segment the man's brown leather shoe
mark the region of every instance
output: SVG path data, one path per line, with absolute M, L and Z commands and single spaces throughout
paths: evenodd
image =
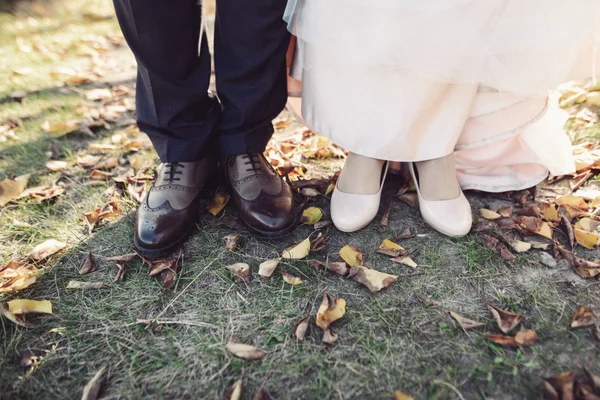
M 272 167 L 261 153 L 247 153 L 228 157 L 222 163 L 225 179 L 232 198 L 238 209 L 241 218 L 251 232 L 267 238 L 276 238 L 284 236 L 292 231 L 296 224 L 296 216 L 292 192 L 288 184 L 274 171 Z
M 205 185 L 210 172 L 214 172 L 215 165 L 211 158 L 196 162 L 168 163 L 161 164 L 157 172 L 157 177 L 155 182 L 138 210 L 134 238 L 134 246 L 141 255 L 147 258 L 155 259 L 167 256 L 180 245 L 181 245 L 193 228 L 198 218 L 199 210 L 199 204 L 198 197 Z

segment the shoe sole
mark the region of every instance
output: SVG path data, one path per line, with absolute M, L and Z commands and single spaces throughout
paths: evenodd
M 280 239 L 289 236 L 296 228 L 298 219 L 296 214 L 293 223 L 288 227 L 282 230 L 278 231 L 264 231 L 255 228 L 251 226 L 242 218 L 240 218 L 246 227 L 249 232 L 255 236 L 266 239 Z

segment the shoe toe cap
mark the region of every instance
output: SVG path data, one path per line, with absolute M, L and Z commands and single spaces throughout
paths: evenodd
M 380 194 L 371 195 L 349 194 L 334 189 L 331 201 L 331 215 L 332 221 L 338 230 L 345 232 L 353 232 L 361 229 L 368 225 L 375 217 L 378 211 L 380 202 Z
M 463 193 L 457 199 L 444 201 L 433 201 L 420 203 L 420 207 L 422 215 L 425 221 L 435 229 L 448 236 L 457 237 L 461 237 L 467 235 L 471 229 L 472 225 L 472 214 L 470 205 Z

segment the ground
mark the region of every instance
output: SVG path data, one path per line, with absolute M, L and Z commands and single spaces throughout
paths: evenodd
M 571 330 L 568 323 L 578 306 L 589 305 L 599 310 L 600 282 L 579 278 L 563 259 L 553 269 L 540 263 L 540 251 L 524 252 L 508 263 L 483 246 L 480 233 L 453 240 L 434 232 L 420 218 L 417 210 L 394 197 L 402 183 L 396 176 L 387 183 L 382 202 L 382 211 L 391 203 L 388 227 L 380 224 L 382 212 L 368 228 L 354 234 L 340 233 L 330 225 L 320 230 L 326 237 L 324 249 L 309 256 L 315 260 L 337 259 L 342 246 L 355 245 L 365 253 L 366 266 L 395 275 L 413 274 L 413 270 L 375 252 L 384 238 L 393 238 L 407 227 L 414 227 L 420 235 L 400 243 L 412 254 L 422 275 L 405 277 L 381 292 L 372 293 L 354 281 L 312 268 L 306 260 L 282 260 L 279 268 L 305 281 L 303 285 L 289 285 L 277 274 L 267 280 L 258 279 L 256 272 L 261 261 L 279 256 L 285 248 L 313 234 L 312 226 L 300 225 L 291 237 L 270 242 L 223 224 L 237 216 L 231 205 L 216 217 L 205 212 L 185 248 L 175 287 L 166 292 L 139 258 L 127 264 L 129 273 L 122 281 L 112 283 L 118 268 L 104 258 L 133 252 L 131 240 L 137 202 L 126 193 L 119 197 L 120 216 L 100 224 L 91 234 L 83 214 L 107 203 L 115 186 L 113 179 L 89 180 L 90 170 L 76 164 L 79 155 L 118 156 L 119 164 L 111 170 L 115 176 L 134 168 L 150 174 L 158 162 L 145 137 L 132 126 L 134 63 L 122 39 L 108 0 L 88 4 L 80 0 L 66 0 L 49 7 L 47 1 L 19 4 L 15 14 L 0 14 L 0 126 L 16 121 L 20 124 L 0 145 L 0 180 L 30 173 L 29 187 L 62 182 L 66 192 L 52 200 L 20 199 L 0 208 L 0 265 L 26 258 L 32 248 L 50 238 L 67 242 L 69 247 L 46 263 L 35 286 L 14 294 L 0 294 L 0 303 L 17 297 L 52 301 L 54 315 L 29 317 L 30 327 L 25 329 L 0 318 L 0 399 L 63 399 L 79 397 L 86 383 L 103 366 L 109 367 L 101 391 L 102 399 L 171 398 L 221 399 L 238 378 L 243 380 L 243 399 L 250 399 L 261 386 L 275 399 L 385 399 L 399 389 L 419 399 L 510 399 L 539 398 L 542 378 L 585 367 L 600 374 L 599 346 L 589 330 Z M 307 339 L 300 343 L 291 336 L 292 325 L 303 316 L 316 313 L 324 291 L 347 302 L 347 314 L 333 326 L 340 338 L 333 347 L 321 343 L 321 331 L 312 323 Z M 489 343 L 479 332 L 498 332 L 487 306 L 488 302 L 527 316 L 521 326 L 536 331 L 540 341 L 528 348 L 509 349 Z M 231 336 L 269 352 L 262 361 L 244 361 L 229 354 L 224 347 Z M 249 263 L 256 277 L 248 284 L 234 282 L 225 266 L 238 262 Z M 276 121 L 278 139 L 305 130 L 286 110 Z M 515 202 L 474 193 L 469 195 L 474 210 L 511 205 Z M 448 316 L 450 310 L 487 324 L 482 330 L 464 331 Z M 105 282 L 109 288 L 92 290 L 66 289 L 69 280 Z M 98 269 L 87 276 L 77 274 L 89 251 L 97 257 Z M 90 135 L 58 123 L 88 121 L 107 121 L 107 125 L 92 124 Z M 227 251 L 222 238 L 233 232 L 241 233 L 242 243 L 236 251 Z M 29 350 L 42 357 L 33 368 L 20 366 L 22 352 Z M 340 161 L 329 159 L 317 162 L 320 175 L 333 174 Z M 67 160 L 69 168 L 59 173 L 46 169 L 47 160 Z M 308 202 L 329 214 L 328 196 L 320 195 Z M 148 328 L 135 321 L 155 318 L 175 322 Z M 90 89 L 111 88 L 110 98 L 93 99 Z M 137 142 L 133 149 L 110 149 L 106 144 L 123 144 L 128 140 Z M 598 127 L 588 126 L 583 133 L 597 141 Z M 577 252 L 581 257 L 599 258 L 598 250 Z

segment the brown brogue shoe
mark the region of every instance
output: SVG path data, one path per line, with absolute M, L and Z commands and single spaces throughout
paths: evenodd
M 266 238 L 277 238 L 282 237 L 292 232 L 296 225 L 296 215 L 291 188 L 272 167 L 262 153 L 247 153 L 228 157 L 222 163 L 225 179 L 233 201 L 237 207 L 241 218 L 251 232 Z

